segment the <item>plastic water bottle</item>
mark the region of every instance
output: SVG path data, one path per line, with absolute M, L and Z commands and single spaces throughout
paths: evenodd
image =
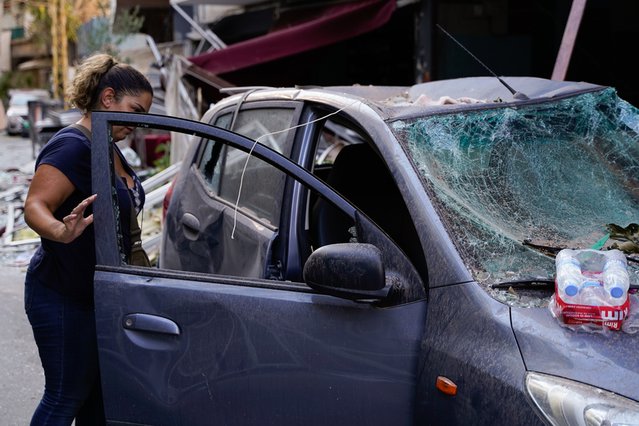
M 629 288 L 629 275 L 627 269 L 627 263 L 625 255 L 620 250 L 611 250 L 606 253 L 607 259 L 603 268 L 603 285 L 613 301 L 624 302 Z
M 609 297 L 605 289 L 601 286 L 599 282 L 593 281 L 586 281 L 580 291 L 579 298 L 579 304 L 591 306 L 607 306 Z
M 583 277 L 581 271 L 581 264 L 570 249 L 563 249 L 556 255 L 555 264 L 556 262 L 557 287 L 560 297 L 564 300 L 568 297 L 574 297 L 578 295 L 582 283 Z

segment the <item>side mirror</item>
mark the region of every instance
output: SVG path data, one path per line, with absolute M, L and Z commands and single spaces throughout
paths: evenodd
M 355 243 L 326 245 L 314 251 L 309 257 L 304 266 L 303 275 L 305 282 L 312 288 L 322 293 L 352 300 L 380 300 L 387 297 L 391 286 L 386 284 L 384 267 L 380 250 L 371 244 Z

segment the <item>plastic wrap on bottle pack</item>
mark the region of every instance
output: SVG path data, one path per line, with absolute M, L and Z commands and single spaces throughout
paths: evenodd
M 588 331 L 623 330 L 627 332 L 639 331 L 639 313 L 630 310 L 631 300 L 628 293 L 630 280 L 625 255 L 618 250 L 601 251 L 590 249 L 579 250 L 563 249 L 556 255 L 556 290 L 549 307 L 553 315 L 564 325 L 570 328 Z
M 622 324 L 622 331 L 629 334 L 634 334 L 639 332 L 639 293 L 635 292 L 628 295 L 630 305 L 629 312 L 627 316 L 624 320 Z

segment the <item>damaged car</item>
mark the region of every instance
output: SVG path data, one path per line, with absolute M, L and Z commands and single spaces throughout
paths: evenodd
M 561 82 L 528 77 L 493 78 L 479 77 L 430 82 L 408 87 L 249 88 L 216 103 L 199 122 L 151 114 L 99 112 L 93 113 L 93 159 L 95 202 L 97 265 L 95 280 L 96 320 L 106 417 L 111 424 L 260 425 L 444 424 L 593 425 L 639 424 L 638 296 L 630 294 L 631 308 L 622 331 L 567 328 L 547 308 L 554 292 L 555 256 L 560 249 L 622 249 L 626 255 L 632 293 L 639 282 L 639 238 L 635 228 L 639 218 L 639 110 L 618 97 L 615 89 L 582 82 Z M 110 186 L 108 135 L 110 125 L 140 126 L 191 135 L 192 143 L 167 201 L 159 268 L 130 267 L 122 259 Z

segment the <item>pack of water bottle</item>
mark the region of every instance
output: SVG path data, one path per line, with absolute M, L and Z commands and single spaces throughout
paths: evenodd
M 555 294 L 550 307 L 553 314 L 568 326 L 577 326 L 598 327 L 616 330 L 621 330 L 624 319 L 628 316 L 630 305 L 630 300 L 628 296 L 630 281 L 625 254 L 618 250 L 610 250 L 604 251 L 589 249 L 578 250 L 564 249 L 558 253 L 555 260 L 556 268 Z

